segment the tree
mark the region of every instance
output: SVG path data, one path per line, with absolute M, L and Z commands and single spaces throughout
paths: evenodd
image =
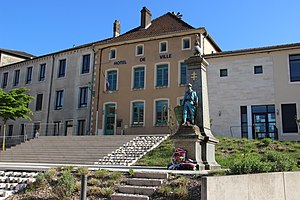
M 31 120 L 31 117 L 28 115 L 32 115 L 33 113 L 27 106 L 32 100 L 34 98 L 26 93 L 29 91 L 27 88 L 23 88 L 13 89 L 8 92 L 4 92 L 0 87 L 0 117 L 2 118 L 3 124 L 3 134 L 2 151 L 5 151 L 5 142 L 6 124 L 9 119 L 14 120 L 18 118 L 23 118 Z

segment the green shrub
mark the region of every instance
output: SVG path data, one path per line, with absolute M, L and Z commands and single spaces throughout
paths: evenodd
M 110 179 L 114 181 L 119 182 L 123 179 L 123 174 L 121 172 L 115 171 L 113 172 L 111 172 L 110 177 Z
M 176 186 L 176 187 L 180 187 L 182 186 L 186 187 L 189 183 L 190 182 L 189 179 L 184 176 L 179 176 L 174 180 L 172 180 L 170 184 Z
M 88 188 L 87 195 L 90 196 L 99 196 L 101 194 L 100 191 L 101 189 L 100 188 L 95 186 L 92 186 Z
M 95 171 L 95 177 L 99 179 L 102 179 L 109 175 L 109 171 L 104 169 L 99 169 Z
M 79 175 L 87 175 L 89 172 L 88 168 L 86 167 L 79 167 L 77 170 Z
M 167 185 L 163 185 L 159 187 L 157 191 L 157 193 L 165 197 L 169 197 L 172 196 L 173 192 L 173 190 L 171 186 Z
M 178 187 L 177 186 L 174 190 L 174 196 L 179 199 L 186 199 L 188 196 L 188 189 L 186 187 L 182 186 Z
M 42 188 L 46 187 L 48 182 L 46 178 L 45 173 L 41 173 L 39 174 L 38 174 L 36 178 L 36 182 L 34 184 L 36 187 L 37 189 L 38 187 Z
M 64 199 L 71 196 L 72 194 L 76 189 L 75 179 L 74 178 L 70 172 L 71 171 L 63 171 L 56 184 L 54 188 L 54 192 L 56 196 L 60 199 Z
M 134 175 L 134 170 L 133 169 L 129 169 L 129 172 L 128 172 L 131 177 L 135 176 Z
M 297 167 L 296 161 L 292 160 L 288 155 L 284 155 L 277 152 L 268 152 L 262 157 L 262 161 L 267 162 L 269 162 L 271 166 L 271 171 L 276 172 L 286 171 L 290 171 Z
M 236 158 L 231 166 L 229 166 L 230 171 L 228 172 L 231 174 L 246 174 L 259 173 L 271 171 L 271 166 L 269 163 L 265 162 L 261 162 L 261 158 L 259 155 L 255 154 L 252 154 L 248 155 Z
M 93 186 L 95 186 L 99 185 L 99 180 L 94 178 L 92 178 L 88 180 L 87 184 Z
M 104 197 L 110 197 L 114 192 L 113 188 L 111 187 L 102 187 L 104 188 L 100 188 L 100 194 Z

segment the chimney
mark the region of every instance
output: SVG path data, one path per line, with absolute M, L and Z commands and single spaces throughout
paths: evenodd
M 117 20 L 116 19 L 113 25 L 113 37 L 118 37 L 120 34 L 120 22 Z
M 151 16 L 152 16 L 149 10 L 146 7 L 143 7 L 142 11 L 141 9 L 141 28 L 143 29 L 147 29 L 151 24 Z

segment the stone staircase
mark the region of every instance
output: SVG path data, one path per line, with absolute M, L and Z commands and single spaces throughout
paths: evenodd
M 6 171 L 0 171 L 0 200 L 6 199 L 7 197 L 12 195 L 20 190 L 24 189 L 29 183 L 35 182 L 36 178 L 35 177 L 39 174 L 36 172 L 24 172 Z
M 168 135 L 154 135 L 152 136 L 138 136 L 132 140 L 128 142 L 121 147 L 99 160 L 96 164 L 105 165 L 125 165 L 129 166 L 133 164 L 139 159 L 147 153 L 158 146 L 161 142 L 168 138 Z
M 114 194 L 111 196 L 111 200 L 149 200 L 151 196 L 156 190 L 156 189 L 166 181 L 168 177 L 168 173 L 139 172 L 135 172 L 132 178 L 128 178 L 126 182 L 126 185 L 122 185 L 118 187 L 118 192 Z
M 165 135 L 140 136 L 132 135 L 116 135 L 114 136 L 41 136 L 16 146 L 10 148 L 3 152 L 0 152 L 0 162 L 31 163 L 67 164 L 85 164 L 92 165 L 90 164 L 107 165 L 131 165 L 148 152 L 159 145 L 164 140 L 169 136 Z
M 125 144 L 133 139 L 138 136 L 122 136 L 117 136 L 41 136 L 38 138 L 33 139 L 19 145 L 13 147 L 3 152 L 0 152 L 0 162 L 38 163 L 66 164 L 93 164 L 101 158 L 102 158 Z

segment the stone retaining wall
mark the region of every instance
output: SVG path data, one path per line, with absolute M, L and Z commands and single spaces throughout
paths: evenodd
M 300 171 L 296 172 L 290 172 L 268 173 L 259 174 L 239 175 L 226 176 L 214 177 L 203 177 L 202 180 L 201 196 L 201 200 L 271 200 L 300 200 Z

